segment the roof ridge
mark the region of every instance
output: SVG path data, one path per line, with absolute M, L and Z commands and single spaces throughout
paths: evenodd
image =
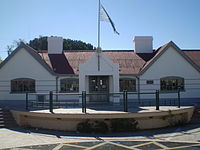
M 200 49 L 180 49 L 183 51 L 200 51 Z
M 157 58 L 158 60 L 159 55 L 163 55 L 161 54 L 165 49 L 166 51 L 166 48 L 172 44 L 172 45 L 176 45 L 172 42 L 174 41 L 169 41 L 169 42 L 160 47 L 155 51 L 154 50 L 155 54 L 149 61 L 148 61 L 143 65 L 141 71 L 140 69 L 141 72 L 139 73 L 142 73 L 146 71 L 152 64 L 153 62 L 154 64 L 154 60 L 155 62 Z

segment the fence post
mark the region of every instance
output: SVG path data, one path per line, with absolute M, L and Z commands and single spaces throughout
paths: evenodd
M 28 92 L 26 92 L 26 110 L 28 110 Z
M 125 89 L 123 92 L 123 96 L 124 108 L 124 112 L 128 112 L 127 101 L 127 91 Z
M 51 90 L 49 93 L 49 110 L 52 114 L 53 112 L 53 92 Z
M 125 91 L 126 102 L 126 106 L 125 109 L 126 107 L 126 112 L 128 112 L 128 93 L 129 92 Z
M 180 108 L 180 88 L 178 88 L 178 108 Z
M 86 113 L 86 91 L 82 91 L 82 113 Z
M 125 96 L 126 98 L 125 93 L 125 89 L 123 92 L 123 99 L 124 109 L 124 113 L 125 111 Z
M 159 90 L 156 90 L 156 110 L 159 110 L 159 104 L 160 106 L 159 101 Z

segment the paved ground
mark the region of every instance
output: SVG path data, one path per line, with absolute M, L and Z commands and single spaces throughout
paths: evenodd
M 200 144 L 194 143 L 186 143 L 170 142 L 150 141 L 103 141 L 99 142 L 85 142 L 67 143 L 55 144 L 47 145 L 29 146 L 17 148 L 14 149 L 17 150 L 30 150 L 34 149 L 45 150 L 152 150 L 165 149 L 163 150 L 171 149 L 194 150 L 199 150 L 200 148 Z
M 153 130 L 139 131 L 132 133 L 127 133 L 109 134 L 99 135 L 95 134 L 91 135 L 75 133 L 71 133 L 54 131 L 26 129 L 19 128 L 9 129 L 4 128 L 0 129 L 0 149 L 47 149 L 51 150 L 76 149 L 98 149 L 102 150 L 111 149 L 149 149 L 184 149 L 186 150 L 193 149 L 191 150 L 200 149 L 200 124 L 189 124 L 182 127 L 161 129 Z

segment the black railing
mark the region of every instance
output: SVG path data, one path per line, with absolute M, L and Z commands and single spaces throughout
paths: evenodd
M 26 110 L 28 110 L 32 108 L 36 108 L 49 109 L 50 112 L 53 113 L 53 109 L 62 107 L 63 108 L 70 108 L 75 107 L 82 108 L 82 113 L 86 113 L 87 112 L 87 108 L 97 108 L 97 107 L 102 101 L 99 103 L 95 102 L 93 103 L 87 100 L 92 95 L 100 96 L 101 95 L 115 96 L 118 95 L 118 97 L 119 101 L 121 96 L 123 100 L 116 102 L 112 102 L 108 101 L 101 107 L 105 109 L 105 107 L 109 109 L 111 110 L 111 107 L 109 108 L 108 105 L 112 106 L 112 111 L 114 107 L 115 108 L 119 108 L 117 110 L 123 111 L 128 113 L 130 109 L 137 106 L 144 106 L 148 105 L 155 106 L 155 110 L 159 110 L 160 105 L 177 105 L 180 109 L 180 90 L 178 90 L 174 92 L 161 92 L 158 90 L 154 91 L 156 92 L 139 92 L 141 93 L 135 92 L 129 92 L 125 91 L 116 93 L 86 93 L 84 90 L 81 94 L 79 93 L 54 93 L 51 91 L 48 93 L 26 93 Z M 76 102 L 70 101 L 64 100 L 66 101 L 61 101 L 57 100 L 58 96 L 68 96 L 71 95 L 75 95 L 80 97 L 81 95 L 81 101 Z M 128 97 L 131 95 L 140 95 L 139 97 L 142 95 L 153 95 L 151 100 L 141 99 L 138 100 L 138 104 L 136 106 L 136 103 L 132 102 L 130 98 Z M 167 94 L 176 94 L 178 95 L 174 98 L 173 99 L 173 103 L 171 99 L 163 101 L 164 100 L 160 99 L 160 95 L 165 95 Z M 48 97 L 43 100 L 36 99 L 32 100 L 30 98 L 31 95 L 36 95 L 34 96 L 41 95 Z M 56 96 L 56 100 L 54 100 L 53 96 Z

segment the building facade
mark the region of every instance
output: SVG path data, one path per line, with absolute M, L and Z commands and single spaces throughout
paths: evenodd
M 9 56 L 4 60 L 0 66 L 0 104 L 18 104 L 20 105 L 25 102 L 25 92 L 36 93 L 47 93 L 50 91 L 57 93 L 81 93 L 82 91 L 86 91 L 86 93 L 118 93 L 126 90 L 129 92 L 152 92 L 156 90 L 171 92 L 181 89 L 181 97 L 187 101 L 193 101 L 198 102 L 200 97 L 200 51 L 196 50 L 181 50 L 176 44 L 171 41 L 156 50 L 153 50 L 152 37 L 146 36 L 138 36 L 134 38 L 134 50 L 104 50 L 100 52 L 97 52 L 93 50 L 87 50 L 67 51 L 63 50 L 63 41 L 61 37 L 48 37 L 48 51 L 37 51 L 28 46 L 23 43 Z M 106 94 L 101 96 L 90 96 L 87 101 L 94 102 L 114 102 L 118 103 L 122 97 L 116 94 L 111 95 Z M 56 97 L 56 99 L 69 101 L 80 101 L 80 95 L 60 95 Z M 146 98 L 150 98 L 150 95 L 138 95 L 137 94 L 130 96 L 130 99 Z M 170 95 L 163 95 L 163 98 L 169 98 L 175 96 L 172 94 Z M 42 98 L 38 96 L 37 99 Z

